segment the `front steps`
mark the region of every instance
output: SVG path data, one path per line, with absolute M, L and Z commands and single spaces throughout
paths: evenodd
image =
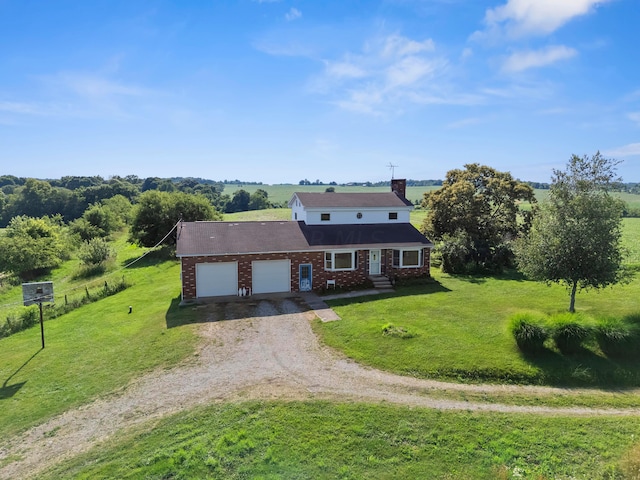
M 393 286 L 389 278 L 383 275 L 372 275 L 368 277 L 373 283 L 375 289 L 393 289 Z

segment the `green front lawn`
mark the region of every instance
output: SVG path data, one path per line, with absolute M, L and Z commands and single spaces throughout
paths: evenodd
M 193 351 L 196 335 L 189 325 L 176 329 L 168 326 L 186 323 L 194 313 L 192 309 L 178 309 L 180 286 L 180 267 L 177 261 L 149 261 L 145 259 L 134 267 L 120 272 L 134 285 L 115 295 L 77 309 L 56 319 L 45 322 L 46 349 L 41 350 L 39 325 L 0 340 L 0 438 L 5 438 L 66 410 L 85 403 L 98 396 L 120 388 L 139 375 L 154 368 L 173 365 L 181 361 Z M 129 305 L 134 310 L 129 314 Z
M 516 311 L 533 310 L 550 313 L 566 310 L 568 303 L 568 292 L 561 286 L 548 287 L 543 284 L 527 281 L 517 275 L 496 277 L 454 276 L 443 274 L 434 269 L 432 283 L 397 288 L 393 294 L 328 301 L 343 321 L 329 323 L 315 323 L 315 329 L 326 343 L 342 351 L 359 362 L 379 368 L 411 376 L 469 382 L 500 382 L 532 384 L 598 386 L 640 386 L 640 366 L 637 360 L 609 360 L 595 348 L 581 354 L 563 356 L 553 350 L 537 356 L 525 356 L 521 354 L 507 328 L 507 318 Z M 640 296 L 640 280 L 627 285 L 621 285 L 598 292 L 584 292 L 578 295 L 577 310 L 596 316 L 601 315 L 621 316 L 640 310 L 637 300 Z M 407 330 L 410 338 L 383 334 L 383 327 L 389 323 Z
M 242 404 L 215 405 L 178 414 L 153 425 L 122 433 L 112 440 L 49 471 L 44 478 L 186 478 L 339 479 L 446 478 L 450 479 L 565 478 L 614 479 L 638 467 L 640 453 L 637 442 L 640 434 L 640 418 L 591 418 L 440 411 L 393 406 L 320 402 L 251 402 Z

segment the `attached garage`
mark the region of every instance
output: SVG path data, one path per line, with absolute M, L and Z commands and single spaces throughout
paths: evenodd
M 279 260 L 257 261 L 252 261 L 252 285 L 254 294 L 264 293 L 291 292 L 291 281 L 290 260 L 286 260 Z
M 237 295 L 238 285 L 238 266 L 237 262 L 221 262 L 219 263 L 200 263 L 196 265 L 196 287 L 197 297 L 225 296 L 226 295 Z

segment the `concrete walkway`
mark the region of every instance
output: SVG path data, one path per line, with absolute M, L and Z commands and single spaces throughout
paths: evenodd
M 353 298 L 363 296 L 375 295 L 385 293 L 391 293 L 395 291 L 392 289 L 370 289 L 366 290 L 360 290 L 324 296 L 320 297 L 314 292 L 303 292 L 299 294 L 303 299 L 320 319 L 321 321 L 326 322 L 340 320 L 341 318 L 326 304 L 324 300 L 330 300 L 344 298 Z

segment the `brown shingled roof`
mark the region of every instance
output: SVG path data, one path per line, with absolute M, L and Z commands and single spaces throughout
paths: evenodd
M 431 247 L 432 243 L 410 224 L 329 225 L 307 225 L 303 222 L 285 221 L 271 221 L 267 222 L 184 222 L 178 227 L 177 256 L 244 254 L 270 252 L 311 251 L 332 248 L 353 248 Z
M 356 207 L 393 207 L 391 208 L 412 206 L 411 202 L 398 196 L 397 194 L 391 192 L 353 193 L 325 192 L 321 193 L 315 192 L 296 192 L 295 194 L 306 208 L 336 208 L 345 207 L 349 208 Z

